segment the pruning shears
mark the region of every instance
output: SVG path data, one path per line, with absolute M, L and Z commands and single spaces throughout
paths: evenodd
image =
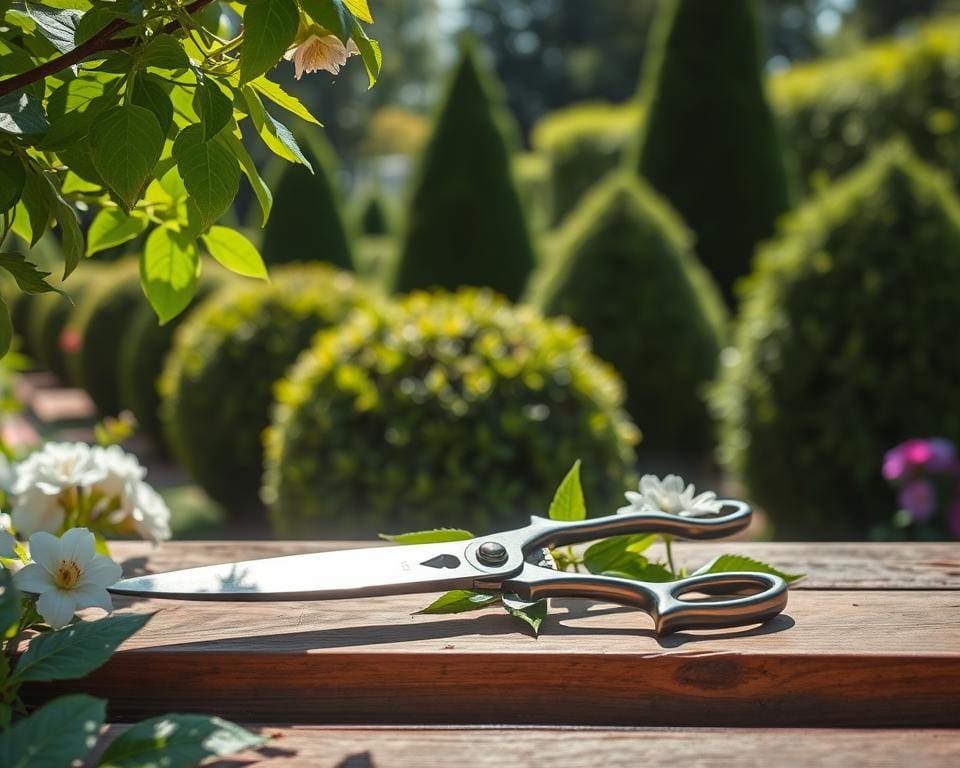
M 644 582 L 614 576 L 556 570 L 548 548 L 628 534 L 665 534 L 684 539 L 716 539 L 746 529 L 752 514 L 750 506 L 738 500 L 723 500 L 720 512 L 712 516 L 686 517 L 655 511 L 632 512 L 570 522 L 559 521 L 533 516 L 528 526 L 470 539 L 439 543 L 398 545 L 286 556 L 186 569 L 125 579 L 108 588 L 115 595 L 206 601 L 306 601 L 445 591 L 457 589 L 499 593 L 512 601 L 531 603 L 547 597 L 579 597 L 637 607 L 652 616 L 656 633 L 666 634 L 682 630 L 730 627 L 765 623 L 779 614 L 787 604 L 787 583 L 777 575 L 749 571 L 706 573 L 663 583 Z

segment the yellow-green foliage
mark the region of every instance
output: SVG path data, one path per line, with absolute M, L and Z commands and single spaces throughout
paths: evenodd
M 532 146 L 548 159 L 550 167 L 551 221 L 556 225 L 574 208 L 588 188 L 620 164 L 624 150 L 636 135 L 642 111 L 638 103 L 628 102 L 623 104 L 589 103 L 580 104 L 549 114 L 535 125 L 532 135 Z
M 161 417 L 169 446 L 188 472 L 213 498 L 229 506 L 234 514 L 256 510 L 262 465 L 261 433 L 268 423 L 273 386 L 317 331 L 339 322 L 367 295 L 352 275 L 325 264 L 278 266 L 271 271 L 272 283 L 245 283 L 225 287 L 196 309 L 179 328 L 161 378 Z
M 610 513 L 619 504 L 630 474 L 636 430 L 621 409 L 624 390 L 611 368 L 590 353 L 588 338 L 566 320 L 546 320 L 530 306 L 514 307 L 488 290 L 465 290 L 454 294 L 415 292 L 399 306 L 358 312 L 338 329 L 320 335 L 277 389 L 278 404 L 268 436 L 264 499 L 271 506 L 277 535 L 350 535 L 460 525 L 482 531 L 523 522 L 528 514 L 545 514 L 555 487 L 576 459 L 582 459 L 585 491 L 592 514 Z
M 710 400 L 722 422 L 720 459 L 727 469 L 744 480 L 749 498 L 767 507 L 782 536 L 863 536 L 872 524 L 890 521 L 896 500 L 879 476 L 884 452 L 906 438 L 935 435 L 960 440 L 960 342 L 956 331 L 960 308 L 960 206 L 945 180 L 917 161 L 902 146 L 888 149 L 789 217 L 779 238 L 761 250 L 755 273 L 750 277 L 735 332 L 736 355 L 725 355 L 721 379 Z

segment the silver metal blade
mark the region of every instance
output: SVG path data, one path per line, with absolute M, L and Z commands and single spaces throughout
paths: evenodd
M 317 600 L 464 589 L 470 589 L 478 576 L 490 576 L 470 564 L 464 556 L 469 540 L 445 543 L 378 547 L 279 557 L 193 568 L 121 580 L 108 589 L 113 594 L 189 600 L 235 601 Z

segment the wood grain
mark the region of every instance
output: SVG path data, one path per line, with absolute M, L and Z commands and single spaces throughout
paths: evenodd
M 500 608 L 458 616 L 413 616 L 431 597 L 415 595 L 348 601 L 236 604 L 117 600 L 118 608 L 159 613 L 104 667 L 80 685 L 85 691 L 111 699 L 113 718 L 127 720 L 174 710 L 211 712 L 242 721 L 325 723 L 465 723 L 732 726 L 960 726 L 960 592 L 943 589 L 809 589 L 793 591 L 785 614 L 762 628 L 654 636 L 649 618 L 638 611 L 583 601 L 554 601 L 539 638 L 526 636 Z M 153 552 L 133 544 L 125 553 L 129 572 L 318 549 L 315 544 L 168 545 Z M 915 562 L 941 562 L 944 547 L 911 547 Z M 30 695 L 39 700 L 67 687 L 35 686 Z
M 308 766 L 312 768 L 447 768 L 454 765 L 488 768 L 548 765 L 552 768 L 637 768 L 645 763 L 700 768 L 707 766 L 734 766 L 738 768 L 767 768 L 771 766 L 813 765 L 829 768 L 877 768 L 908 765 L 912 768 L 939 768 L 956 765 L 960 750 L 960 732 L 953 730 L 864 730 L 792 729 L 788 731 L 757 729 L 734 729 L 456 728 L 405 728 L 397 729 L 355 728 L 289 727 L 261 729 L 270 740 L 264 748 L 218 762 L 218 766 L 281 768 Z M 112 726 L 107 739 L 122 731 L 122 726 Z

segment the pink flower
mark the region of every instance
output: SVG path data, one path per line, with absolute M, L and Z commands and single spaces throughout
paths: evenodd
M 59 346 L 64 353 L 71 354 L 78 352 L 82 344 L 82 338 L 79 332 L 73 328 L 65 328 L 62 332 L 58 340 Z
M 921 468 L 929 472 L 955 471 L 957 464 L 957 452 L 952 442 L 944 438 L 909 439 L 887 452 L 884 457 L 882 472 L 885 479 L 891 482 L 900 481 L 910 470 Z
M 936 492 L 932 484 L 928 480 L 918 479 L 906 484 L 901 491 L 899 501 L 901 508 L 907 510 L 916 522 L 924 522 L 930 519 L 936 509 Z
M 284 55 L 285 60 L 293 60 L 295 69 L 295 76 L 298 81 L 305 72 L 310 73 L 323 69 L 334 75 L 338 74 L 341 67 L 345 65 L 349 56 L 359 54 L 359 50 L 352 39 L 345 45 L 334 35 L 328 34 L 324 35 L 310 34 L 295 47 L 287 51 Z

